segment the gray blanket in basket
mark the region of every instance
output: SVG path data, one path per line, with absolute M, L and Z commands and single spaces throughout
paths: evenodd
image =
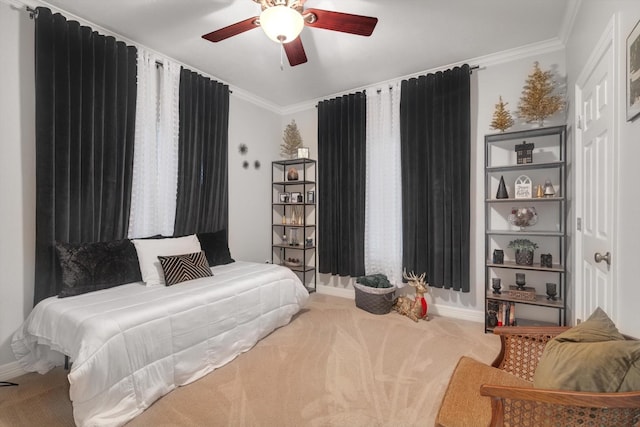
M 368 287 L 377 288 L 388 288 L 392 287 L 392 286 L 385 274 L 373 274 L 359 277 L 356 282 Z

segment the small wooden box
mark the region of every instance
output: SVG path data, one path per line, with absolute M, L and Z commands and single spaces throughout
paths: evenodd
M 524 287 L 524 289 L 521 289 L 514 285 L 509 285 L 508 295 L 510 298 L 523 300 L 530 301 L 536 301 L 536 293 L 535 288 L 531 287 Z

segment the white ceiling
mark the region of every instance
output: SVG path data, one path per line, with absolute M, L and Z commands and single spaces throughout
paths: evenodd
M 308 59 L 307 63 L 291 68 L 285 58 L 284 70 L 280 70 L 280 46 L 272 41 L 258 28 L 214 44 L 201 38 L 204 34 L 250 17 L 259 15 L 260 6 L 251 0 L 47 0 L 48 4 L 156 51 L 251 94 L 276 107 L 282 108 L 327 97 L 342 92 L 530 44 L 560 38 L 568 1 L 557 0 L 307 0 L 305 7 L 378 17 L 379 21 L 371 37 L 365 37 L 308 27 L 304 28 L 301 36 Z

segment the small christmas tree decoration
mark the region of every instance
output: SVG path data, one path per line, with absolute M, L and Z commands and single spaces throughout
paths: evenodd
M 518 116 L 523 119 L 528 123 L 537 122 L 542 126 L 545 119 L 560 110 L 564 107 L 564 101 L 561 96 L 553 95 L 555 85 L 553 80 L 551 71 L 542 71 L 539 66 L 539 62 L 535 62 L 533 71 L 528 77 L 524 86 L 518 107 Z
M 293 119 L 290 124 L 287 125 L 284 131 L 283 140 L 283 144 L 281 144 L 281 155 L 286 158 L 292 159 L 296 157 L 298 150 L 302 145 L 302 138 L 295 122 Z
M 495 104 L 495 110 L 493 115 L 493 119 L 491 123 L 491 128 L 502 132 L 514 125 L 513 119 L 509 111 L 505 108 L 508 103 L 503 102 L 501 95 L 499 98 L 499 103 Z

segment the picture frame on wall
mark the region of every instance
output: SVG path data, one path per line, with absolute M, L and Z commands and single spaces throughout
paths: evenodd
M 627 58 L 626 75 L 626 117 L 627 121 L 633 121 L 640 113 L 640 20 L 635 26 L 629 35 L 626 40 L 626 54 Z

